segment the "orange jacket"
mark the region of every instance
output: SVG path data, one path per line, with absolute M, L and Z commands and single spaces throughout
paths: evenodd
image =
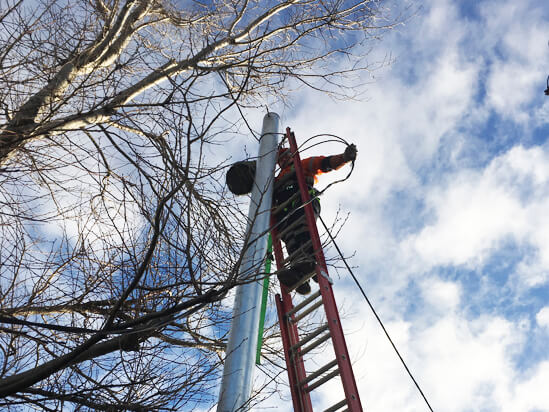
M 301 164 L 304 172 L 305 180 L 314 180 L 315 184 L 317 181 L 317 175 L 341 168 L 346 163 L 342 155 L 335 155 L 333 156 L 317 156 L 311 157 L 301 160 Z M 292 161 L 289 166 L 287 166 L 282 170 L 280 172 L 276 178 L 277 181 L 289 173 L 294 171 L 294 166 Z
M 316 177 L 320 174 L 324 173 L 321 168 L 323 159 L 325 159 L 325 156 L 314 156 L 301 160 L 301 164 L 304 172 L 305 178 L 314 178 L 316 183 Z M 281 170 L 276 179 L 278 180 L 288 173 L 293 172 L 294 168 L 293 163 Z

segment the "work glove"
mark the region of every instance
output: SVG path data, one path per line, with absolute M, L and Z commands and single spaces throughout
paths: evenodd
M 351 144 L 346 147 L 346 148 L 343 154 L 343 158 L 345 162 L 354 161 L 356 158 L 357 154 L 357 150 L 356 145 L 352 144 Z

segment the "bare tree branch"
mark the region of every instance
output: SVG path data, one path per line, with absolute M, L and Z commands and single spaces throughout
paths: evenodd
M 274 2 L 251 0 L 215 0 L 211 2 L 143 0 L 30 1 L 4 0 L 0 10 L 0 297 L 0 396 L 7 398 L 4 404 L 60 411 L 66 401 L 76 408 L 108 410 L 113 404 L 136 410 L 192 410 L 198 403 L 214 405 L 231 311 L 224 299 L 238 283 L 237 274 L 246 240 L 246 199 L 228 195 L 223 176 L 245 134 L 255 146 L 254 130 L 245 117 L 252 108 L 264 109 L 266 102 L 286 102 L 292 89 L 303 86 L 340 98 L 354 98 L 362 89 L 358 75 L 386 64 L 370 60 L 368 53 L 384 32 L 403 20 L 390 14 L 378 0 L 286 0 Z M 274 381 L 278 380 L 281 362 L 277 330 L 270 328 L 265 343 Z M 265 275 L 258 267 L 251 279 L 262 279 Z

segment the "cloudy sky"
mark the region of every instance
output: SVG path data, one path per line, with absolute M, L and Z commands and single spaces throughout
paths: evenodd
M 273 108 L 301 139 L 320 133 L 333 133 L 357 144 L 359 152 L 355 170 L 349 181 L 332 187 L 323 198 L 323 218 L 332 221 L 338 207 L 352 214 L 337 240 L 341 248 L 349 255 L 361 282 L 435 411 L 549 411 L 549 212 L 549 98 L 543 95 L 549 70 L 549 3 L 541 0 L 427 0 L 414 18 L 385 37 L 377 52 L 390 53 L 395 60 L 390 67 L 377 71 L 364 101 L 339 103 L 303 90 L 294 108 Z M 349 276 L 341 270 L 335 285 L 336 298 L 345 313 L 344 325 L 363 404 L 369 412 L 428 410 Z M 314 400 L 321 410 L 340 400 L 332 396 L 333 388 L 328 385 Z M 290 410 L 289 403 L 272 398 L 261 406 Z M 346 174 L 323 177 L 320 186 Z M 327 146 L 316 151 L 342 150 L 342 146 Z

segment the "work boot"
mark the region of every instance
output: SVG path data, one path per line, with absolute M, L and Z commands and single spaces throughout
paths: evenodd
M 280 283 L 291 289 L 292 289 L 294 285 L 298 283 L 303 277 L 302 273 L 292 268 L 287 269 L 283 269 L 277 274 L 278 280 L 279 278 Z M 305 295 L 310 293 L 311 289 L 308 280 L 302 284 L 295 289 L 298 294 Z
M 309 294 L 311 291 L 311 287 L 309 283 L 309 281 L 307 281 L 301 285 L 297 288 L 296 287 L 296 291 L 298 294 L 305 295 Z
M 315 271 L 316 266 L 316 262 L 312 261 L 305 261 L 295 265 L 296 270 L 300 272 L 302 277 L 308 277 L 312 274 L 311 273 Z M 313 277 L 313 280 L 318 283 L 317 277 L 316 273 Z
M 283 269 L 278 272 L 277 276 L 279 280 L 279 282 L 287 287 L 291 288 L 294 285 L 301 279 L 301 273 L 292 268 L 286 268 L 288 269 Z

